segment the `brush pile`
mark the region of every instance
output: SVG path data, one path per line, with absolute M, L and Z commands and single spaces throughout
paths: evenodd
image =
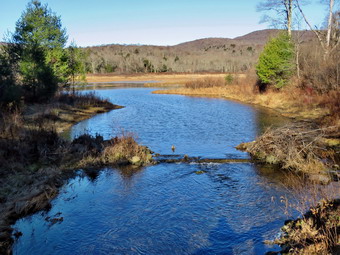
M 335 127 L 319 128 L 314 124 L 310 123 L 301 122 L 299 123 L 294 123 L 275 129 L 271 128 L 267 129 L 265 133 L 259 137 L 253 142 L 241 144 L 236 148 L 248 152 L 256 159 L 267 163 L 278 164 L 284 169 L 288 169 L 309 174 L 326 174 L 327 169 L 336 167 L 335 162 L 339 152 L 339 146 L 329 146 L 326 141 L 328 141 L 327 132 Z

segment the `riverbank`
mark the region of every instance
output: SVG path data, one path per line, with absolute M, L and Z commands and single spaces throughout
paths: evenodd
M 269 108 L 278 112 L 285 117 L 301 119 L 316 119 L 329 115 L 329 110 L 325 107 L 321 106 L 322 102 L 318 102 L 316 98 L 313 98 L 307 95 L 301 96 L 298 90 L 277 92 L 272 91 L 262 94 L 258 93 L 254 93 L 254 86 L 242 85 L 238 88 L 235 84 L 230 86 L 202 88 L 194 89 L 181 87 L 180 88 L 161 90 L 154 91 L 155 94 L 171 94 L 195 96 L 210 97 L 221 98 L 264 107 Z
M 61 138 L 59 134 L 81 120 L 87 119 L 99 113 L 103 113 L 121 107 L 99 98 L 93 94 L 83 95 L 59 94 L 50 103 L 42 105 L 28 105 L 19 112 L 2 114 L 0 122 L 0 218 L 0 254 L 9 254 L 13 242 L 11 226 L 17 219 L 48 207 L 50 202 L 58 193 L 59 188 L 77 169 L 98 168 L 103 166 L 130 165 L 141 166 L 152 162 L 152 153 L 147 147 L 138 145 L 131 134 L 106 140 L 99 136 L 83 135 L 71 141 Z M 20 235 L 14 232 L 15 236 Z
M 308 255 L 329 254 L 339 254 L 340 250 L 340 234 L 339 236 L 340 221 L 339 217 L 340 213 L 340 200 L 336 199 L 327 201 L 325 199 L 312 208 L 299 219 L 286 221 L 284 226 L 281 229 L 282 233 L 281 237 L 269 243 L 280 245 L 282 248 L 281 254 L 304 254 Z M 280 254 L 278 253 L 270 253 L 273 254 Z

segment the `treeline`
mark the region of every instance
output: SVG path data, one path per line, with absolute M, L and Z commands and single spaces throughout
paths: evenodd
M 84 63 L 87 73 L 151 73 L 174 72 L 178 73 L 189 72 L 193 73 L 196 72 L 245 72 L 254 67 L 258 60 L 259 55 L 268 39 L 278 34 L 281 30 L 273 29 L 257 31 L 241 37 L 233 39 L 223 38 L 211 38 L 201 39 L 172 46 L 124 45 L 107 45 L 83 48 L 84 53 L 87 57 Z M 309 32 L 293 31 L 294 38 L 298 38 L 303 42 L 308 42 L 316 38 Z
M 243 72 L 248 70 L 256 63 L 259 54 L 264 45 L 249 43 L 249 44 L 233 42 L 232 40 L 226 40 L 218 44 L 211 44 L 203 47 L 195 48 L 180 47 L 182 45 L 165 47 L 159 46 L 136 46 L 112 45 L 84 48 L 87 58 L 85 64 L 87 73 L 151 73 L 174 72 Z
M 67 40 L 66 30 L 62 27 L 60 17 L 56 16 L 46 5 L 42 5 L 40 1 L 33 0 L 28 4 L 26 9 L 16 24 L 15 31 L 7 39 L 6 43 L 0 46 L 0 107 L 7 107 L 12 108 L 19 105 L 22 101 L 32 103 L 46 101 L 54 96 L 59 86 L 68 86 L 75 81 L 78 76 L 85 73 L 84 58 L 83 52 L 76 47 L 74 43 L 70 46 L 65 48 Z

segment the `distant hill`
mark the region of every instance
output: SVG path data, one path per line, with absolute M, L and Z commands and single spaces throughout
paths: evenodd
M 88 72 L 95 73 L 101 73 L 116 72 L 120 73 L 159 72 L 244 72 L 251 68 L 256 64 L 259 55 L 269 38 L 273 37 L 278 34 L 281 30 L 269 29 L 256 31 L 250 33 L 233 39 L 227 38 L 210 38 L 200 39 L 171 46 L 133 45 L 120 45 L 114 44 L 101 46 L 97 46 L 84 48 L 89 57 L 86 64 Z M 309 31 L 293 31 L 293 36 L 304 42 L 308 42 L 314 38 L 313 32 Z
M 258 44 L 265 44 L 268 40 L 268 39 L 277 35 L 282 30 L 272 29 L 267 29 L 265 30 L 261 30 L 252 32 L 242 36 L 234 38 L 233 40 L 240 41 L 245 41 L 249 43 L 250 42 Z M 314 33 L 311 31 L 292 31 L 293 37 L 300 37 L 304 42 L 309 41 L 314 39 L 315 37 Z

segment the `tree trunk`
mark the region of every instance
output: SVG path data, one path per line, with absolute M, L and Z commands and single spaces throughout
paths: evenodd
M 327 32 L 326 41 L 327 53 L 328 53 L 330 45 L 331 33 L 332 26 L 333 12 L 334 0 L 330 0 L 329 3 L 329 12 L 328 23 Z
M 284 0 L 286 1 L 285 6 L 286 4 L 287 18 L 287 29 L 289 37 L 291 37 L 292 33 L 292 12 L 293 6 L 291 5 L 293 5 L 292 1 L 294 0 Z M 330 0 L 332 1 L 334 0 Z

